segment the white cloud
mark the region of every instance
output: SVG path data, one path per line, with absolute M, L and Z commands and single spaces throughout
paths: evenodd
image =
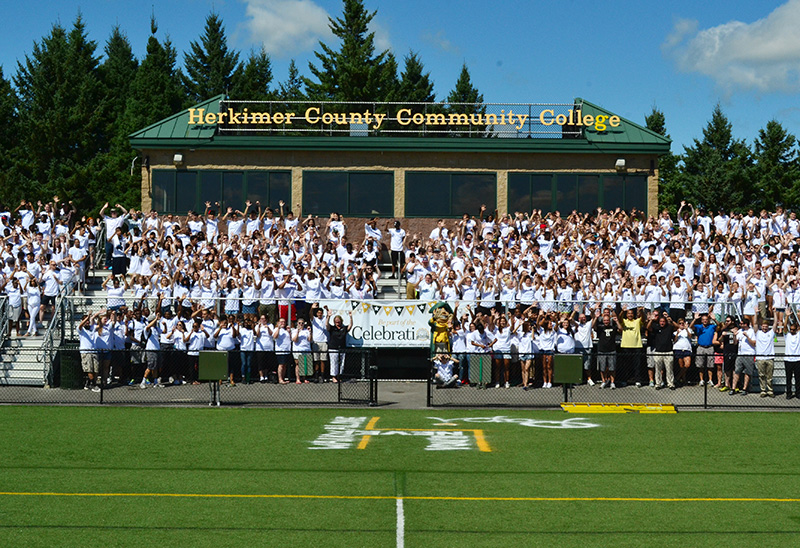
M 421 38 L 422 40 L 431 44 L 443 51 L 448 53 L 459 54 L 461 50 L 446 37 L 443 30 L 439 30 L 436 32 L 426 31 L 422 33 Z
M 790 0 L 765 17 L 751 23 L 735 21 L 698 31 L 696 21 L 681 19 L 675 23 L 673 30 L 662 45 L 663 51 L 674 58 L 680 70 L 707 75 L 725 90 L 745 89 L 763 92 L 800 92 L 800 0 Z
M 332 37 L 329 27 L 328 14 L 324 9 L 311 0 L 246 0 L 246 20 L 243 24 L 249 33 L 252 42 L 261 43 L 269 54 L 276 57 L 289 57 L 298 53 L 314 49 L 320 39 L 328 43 Z

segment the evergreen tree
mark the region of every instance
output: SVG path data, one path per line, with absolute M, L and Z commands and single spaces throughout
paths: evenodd
M 16 165 L 20 179 L 15 189 L 30 199 L 49 199 L 54 194 L 86 201 L 86 191 L 91 174 L 88 170 L 88 162 L 102 147 L 107 138 L 104 125 L 107 106 L 99 76 L 98 59 L 95 55 L 96 44 L 88 39 L 82 18 L 79 13 L 69 33 L 59 25 L 54 25 L 48 35 L 34 45 L 32 54 L 19 63 L 14 80 L 19 99 L 19 134 L 20 156 Z
M 238 61 L 239 54 L 228 49 L 224 26 L 221 18 L 218 14 L 211 12 L 206 19 L 204 32 L 199 43 L 195 41 L 190 44 L 191 52 L 185 54 L 185 66 L 186 74 L 181 77 L 188 98 L 193 104 L 223 93 L 227 94 L 231 92 L 241 74 L 242 68 Z
M 684 165 L 680 179 L 687 201 L 697 206 L 702 205 L 713 209 L 720 207 L 735 209 L 746 207 L 751 196 L 751 172 L 752 160 L 751 153 L 744 141 L 733 139 L 732 126 L 721 110 L 720 106 L 716 104 L 711 119 L 703 130 L 703 140 L 694 139 L 694 146 L 686 147 L 683 159 Z
M 798 168 L 797 139 L 791 134 L 776 120 L 770 120 L 764 129 L 760 129 L 754 143 L 754 155 L 756 162 L 754 169 L 754 186 L 755 194 L 753 202 L 753 207 L 766 209 L 771 212 L 778 202 L 790 204 L 794 206 L 800 205 L 800 172 Z
M 0 66 L 0 200 L 21 198 L 8 192 L 15 187 L 13 175 L 11 169 L 14 163 L 14 157 L 18 151 L 14 145 L 18 137 L 17 130 L 17 98 L 10 81 L 4 77 L 2 66 Z
M 680 157 L 670 152 L 658 158 L 659 190 L 659 209 L 668 209 L 674 215 L 681 200 L 685 199 L 685 194 L 678 176 Z M 647 128 L 667 138 L 671 137 L 666 131 L 665 114 L 654 106 L 650 114 L 645 117 L 645 124 Z
M 396 63 L 393 64 L 388 50 L 375 55 L 374 34 L 367 28 L 377 12 L 368 12 L 363 5 L 363 0 L 344 0 L 344 15 L 338 19 L 329 18 L 329 25 L 333 34 L 342 41 L 340 50 L 335 50 L 322 42 L 318 43 L 321 51 L 315 51 L 320 67 L 309 62 L 309 68 L 316 81 L 308 78 L 303 78 L 309 98 L 316 100 L 346 101 L 361 102 L 365 104 L 384 101 L 391 97 L 396 80 Z
M 233 99 L 266 101 L 274 99 L 274 93 L 269 89 L 273 78 L 271 62 L 269 55 L 262 49 L 258 51 L 251 51 L 249 56 L 239 77 L 235 83 L 230 95 Z
M 483 104 L 483 96 L 472 83 L 469 71 L 465 62 L 453 90 L 448 94 L 446 102 L 447 104 L 446 112 L 456 114 L 486 114 L 486 108 Z M 472 135 L 476 133 L 483 137 L 486 133 L 486 125 L 470 125 L 468 134 Z
M 136 156 L 128 140 L 128 127 L 125 123 L 127 99 L 138 68 L 138 62 L 133 55 L 130 42 L 118 26 L 114 26 L 104 49 L 106 56 L 100 68 L 100 74 L 109 105 L 106 132 L 109 141 L 104 147 L 90 162 L 92 176 L 89 188 L 94 196 L 107 196 L 113 203 L 122 202 L 134 207 L 140 204 L 140 193 L 137 179 L 131 178 L 130 171 L 131 162 Z M 84 203 L 87 207 L 96 208 L 98 203 Z
M 290 62 L 288 69 L 288 77 L 286 82 L 279 84 L 279 88 L 278 95 L 281 100 L 288 101 L 302 101 L 306 98 L 302 90 L 302 78 L 300 77 L 294 60 L 292 59 Z
M 104 49 L 106 58 L 100 67 L 100 74 L 105 89 L 104 91 L 109 103 L 109 122 L 111 126 L 110 135 L 115 136 L 119 128 L 124 113 L 131 84 L 135 77 L 138 63 L 133 54 L 130 42 L 118 26 L 114 26 Z
M 131 84 L 125 110 L 117 137 L 119 150 L 128 150 L 124 172 L 118 173 L 117 186 L 106 190 L 97 188 L 98 196 L 105 196 L 96 203 L 108 201 L 135 206 L 141 204 L 140 181 L 140 171 L 136 168 L 130 176 L 129 166 L 135 157 L 135 153 L 128 144 L 128 135 L 178 112 L 183 107 L 185 98 L 176 66 L 177 54 L 169 40 L 165 40 L 163 44 L 155 37 L 158 29 L 155 19 L 151 17 L 151 35 L 148 40 L 146 54 L 139 67 Z M 96 165 L 97 169 L 104 169 L 103 165 Z M 98 184 L 104 178 L 97 178 Z
M 434 85 L 430 77 L 430 73 L 425 71 L 422 63 L 417 53 L 412 51 L 404 58 L 404 69 L 400 76 L 400 80 L 397 93 L 397 100 L 401 102 L 412 102 L 433 103 L 435 100 Z

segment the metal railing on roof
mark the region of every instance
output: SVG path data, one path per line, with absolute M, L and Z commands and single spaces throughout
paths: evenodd
M 219 112 L 227 117 L 217 123 L 218 133 L 226 135 L 241 135 L 264 134 L 271 135 L 437 137 L 571 139 L 579 138 L 584 134 L 576 112 L 582 108 L 582 103 L 446 103 L 295 101 L 255 101 L 227 99 L 221 102 Z M 560 116 L 564 117 L 561 124 L 555 121 Z

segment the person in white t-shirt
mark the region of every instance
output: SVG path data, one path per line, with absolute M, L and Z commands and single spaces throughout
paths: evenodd
M 774 363 L 774 346 L 775 334 L 766 320 L 762 320 L 759 331 L 755 331 L 755 364 L 759 377 L 760 397 L 774 397 L 773 383 Z
M 387 220 L 386 229 L 390 236 L 390 250 L 392 269 L 391 277 L 395 279 L 398 275 L 398 271 L 402 270 L 404 263 L 405 256 L 404 251 L 406 235 L 406 231 L 402 229 L 399 219 L 394 221 L 394 226 L 390 228 L 390 221 Z
M 747 395 L 751 378 L 755 373 L 754 361 L 755 359 L 755 347 L 756 345 L 755 334 L 751 326 L 749 319 L 745 318 L 741 321 L 741 328 L 734 328 L 734 333 L 738 341 L 738 355 L 735 363 L 732 384 L 732 390 L 728 393 Z M 743 386 L 740 392 L 738 388 L 739 379 L 743 374 Z
M 434 377 L 436 388 L 449 388 L 455 386 L 458 381 L 459 376 L 454 373 L 454 362 L 448 354 L 442 353 L 433 358 L 433 365 L 436 371 Z
M 328 355 L 328 342 L 329 338 L 328 325 L 328 320 L 329 312 L 327 306 L 320 308 L 318 303 L 314 302 L 310 308 L 312 339 L 312 347 L 314 366 L 314 382 L 320 383 L 324 381 L 326 366 L 329 360 Z
M 785 347 L 784 354 L 784 363 L 786 379 L 786 399 L 791 399 L 797 396 L 800 386 L 800 328 L 795 321 L 791 321 L 788 327 L 788 331 L 784 336 Z

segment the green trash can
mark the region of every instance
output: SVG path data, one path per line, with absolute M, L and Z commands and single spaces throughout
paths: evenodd
M 60 387 L 64 389 L 83 389 L 84 377 L 81 362 L 80 354 L 76 351 L 59 351 L 60 371 Z

